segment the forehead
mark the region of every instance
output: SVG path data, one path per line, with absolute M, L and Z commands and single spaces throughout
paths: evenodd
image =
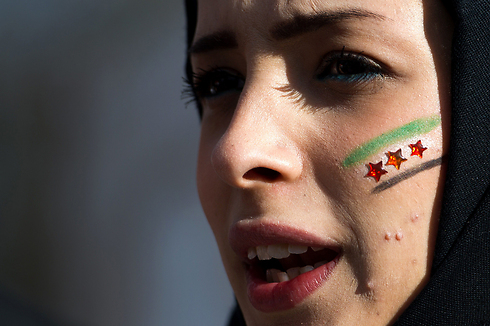
M 199 0 L 198 7 L 198 22 L 196 30 L 196 38 L 222 30 L 231 31 L 237 34 L 238 38 L 252 34 L 266 36 L 273 26 L 292 19 L 299 15 L 305 16 L 326 13 L 353 12 L 353 11 L 366 12 L 386 18 L 384 24 L 402 26 L 409 30 L 422 26 L 422 0 L 399 0 L 395 1 L 389 0 Z

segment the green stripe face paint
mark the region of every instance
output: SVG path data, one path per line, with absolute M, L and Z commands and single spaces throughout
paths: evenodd
M 342 167 L 347 168 L 366 160 L 370 156 L 379 152 L 380 150 L 389 145 L 405 139 L 419 135 L 426 134 L 441 124 L 441 119 L 439 115 L 435 115 L 430 117 L 417 119 L 409 123 L 380 135 L 359 146 L 355 149 L 346 157 L 342 163 Z

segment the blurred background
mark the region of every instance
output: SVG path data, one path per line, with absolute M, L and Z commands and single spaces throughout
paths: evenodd
M 215 243 L 199 204 L 194 181 L 199 128 L 198 117 L 192 104 L 186 108 L 181 96 L 185 46 L 184 42 L 185 28 L 183 0 L 76 0 L 12 1 L 0 0 L 0 322 L 3 326 L 14 311 L 43 316 L 59 325 L 90 326 L 125 325 L 224 325 L 233 304 L 233 296 L 225 275 Z

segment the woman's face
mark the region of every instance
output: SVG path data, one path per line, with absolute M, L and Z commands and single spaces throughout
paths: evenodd
M 216 238 L 227 273 L 248 325 L 377 325 L 391 323 L 422 288 L 429 276 L 440 205 L 444 160 L 448 142 L 450 20 L 437 1 L 331 0 L 200 0 L 196 34 L 190 52 L 194 74 L 193 87 L 203 108 L 198 170 L 198 189 L 203 208 Z

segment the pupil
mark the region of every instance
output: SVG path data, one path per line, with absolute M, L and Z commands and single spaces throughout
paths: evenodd
M 209 93 L 212 95 L 216 95 L 216 94 L 218 91 L 219 85 L 220 87 L 220 83 L 219 81 L 215 81 L 211 86 L 209 90 Z
M 337 65 L 337 70 L 339 74 L 355 74 L 362 73 L 363 69 L 363 68 L 362 64 L 353 62 L 345 61 L 339 61 Z

